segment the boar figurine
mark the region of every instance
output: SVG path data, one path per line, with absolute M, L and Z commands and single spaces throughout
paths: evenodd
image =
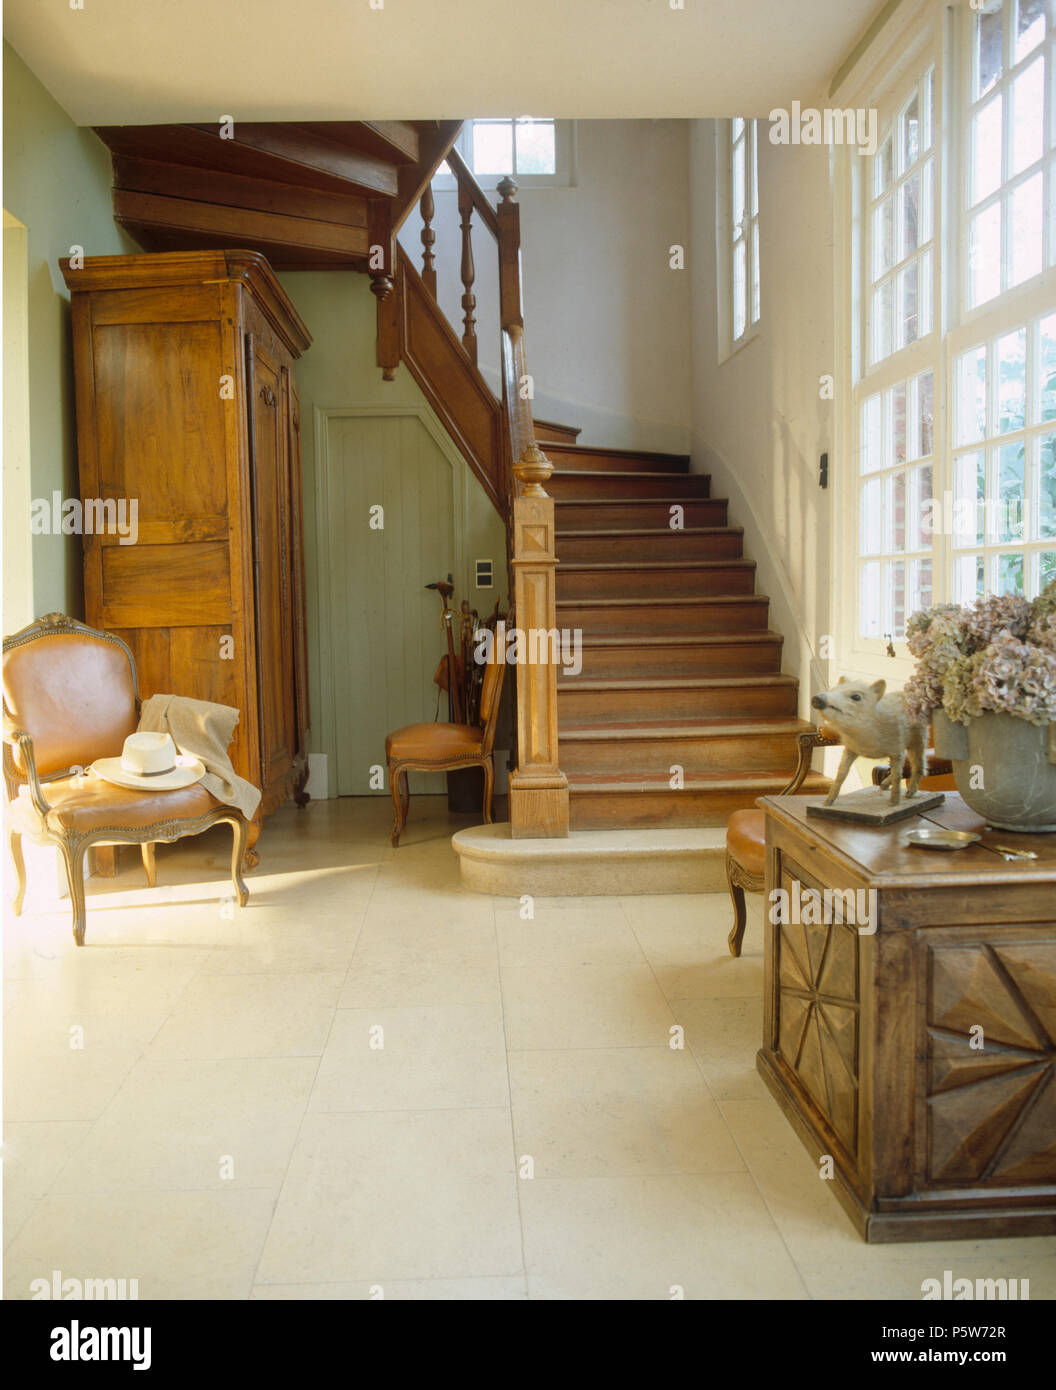
M 923 769 L 926 726 L 908 719 L 901 691 L 885 694 L 886 683 L 883 679 L 870 684 L 841 677 L 834 689 L 814 696 L 811 702 L 813 708 L 823 712 L 824 722 L 838 734 L 844 749 L 833 786 L 824 804 L 831 805 L 835 800 L 857 756 L 890 759 L 891 771 L 883 786 L 891 789 L 891 805 L 899 805 L 904 755 L 908 755 L 910 771 L 907 793 L 911 798 L 916 792 Z

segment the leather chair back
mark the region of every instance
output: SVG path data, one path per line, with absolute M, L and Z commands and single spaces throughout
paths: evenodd
M 3 686 L 4 707 L 11 719 L 31 736 L 38 774 L 43 778 L 60 774 L 77 765 L 86 767 L 97 758 L 120 755 L 125 738 L 138 728 L 137 676 L 131 651 L 121 640 L 57 615 L 49 615 L 4 641 Z M 18 749 L 11 750 L 15 773 L 24 780 L 25 769 Z
M 479 721 L 482 732 L 481 752 L 487 756 L 492 750 L 506 667 L 506 623 L 499 623 L 491 650 L 491 657 L 486 666 L 481 687 Z

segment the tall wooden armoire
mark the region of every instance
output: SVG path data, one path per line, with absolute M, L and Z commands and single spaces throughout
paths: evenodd
M 298 402 L 292 365 L 312 339 L 264 258 L 255 252 L 237 250 L 93 257 L 76 267 L 60 262 L 71 296 L 81 498 L 138 502 L 138 535 L 131 545 L 115 533 L 83 535 L 86 622 L 119 634 L 135 652 L 141 694 L 174 693 L 236 706 L 242 712 L 231 753 L 235 769 L 264 792 L 258 822 L 292 794 L 303 802 L 307 768 L 308 695 Z

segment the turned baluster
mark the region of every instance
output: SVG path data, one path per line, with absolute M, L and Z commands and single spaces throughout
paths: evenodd
M 461 278 L 464 288 L 461 304 L 464 312 L 464 329 L 462 344 L 475 365 L 478 357 L 478 346 L 475 325 L 476 295 L 471 291 L 476 275 L 473 255 L 471 222 L 473 207 L 472 195 L 469 189 L 460 183 L 458 197 L 462 238 Z
M 422 279 L 435 301 L 437 293 L 437 284 L 435 266 L 435 259 L 432 248 L 436 239 L 436 234 L 432 227 L 435 210 L 433 194 L 431 185 L 427 185 L 420 199 L 420 210 L 423 221 L 421 239 L 423 246 L 423 262 Z

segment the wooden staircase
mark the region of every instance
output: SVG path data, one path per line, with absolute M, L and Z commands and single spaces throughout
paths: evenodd
M 691 473 L 685 456 L 595 448 L 561 440 L 553 426 L 545 450 L 555 469 L 547 486 L 556 503 L 557 627 L 582 631 L 582 672 L 558 677 L 557 697 L 560 759 L 569 783 L 572 829 L 722 825 L 730 813 L 785 785 L 797 759 L 797 735 L 812 726 L 797 717 L 798 681 L 781 673 L 782 637 L 767 628 L 768 599 L 754 592 L 754 565 L 743 558 L 743 530 L 727 525 L 727 502 L 709 497 L 709 478 Z M 822 791 L 826 779 L 812 772 L 806 789 Z

